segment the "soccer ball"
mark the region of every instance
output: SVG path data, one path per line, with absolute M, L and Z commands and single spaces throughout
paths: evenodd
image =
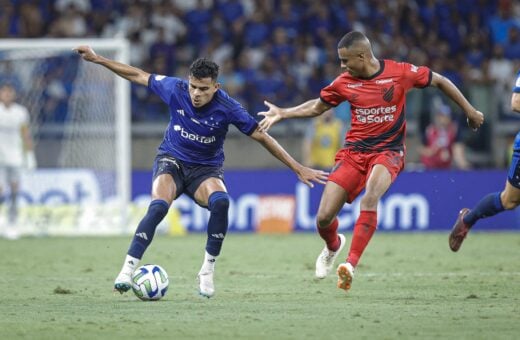
M 167 273 L 161 266 L 152 264 L 146 264 L 136 269 L 132 276 L 132 288 L 135 294 L 139 299 L 147 301 L 152 300 L 159 300 L 166 294 L 169 285 L 169 281 Z

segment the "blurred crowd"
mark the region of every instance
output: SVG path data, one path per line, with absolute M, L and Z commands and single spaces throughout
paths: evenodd
M 515 73 L 520 65 L 520 2 L 511 0 L 332 0 L 324 2 L 305 0 L 91 0 L 0 0 L 0 38 L 125 37 L 131 42 L 131 64 L 149 72 L 186 77 L 189 64 L 197 57 L 204 56 L 211 58 L 221 66 L 220 82 L 229 93 L 240 101 L 252 114 L 265 109 L 263 101 L 267 99 L 281 106 L 289 106 L 317 96 L 320 90 L 338 75 L 339 69 L 336 46 L 339 39 L 349 30 L 358 30 L 367 34 L 371 40 L 376 57 L 408 61 L 418 65 L 427 65 L 450 79 L 463 90 L 471 86 L 486 86 L 497 100 L 491 109 L 496 110 L 498 120 L 512 117 L 508 102 Z M 149 96 L 146 89 L 134 86 L 132 90 L 132 117 L 134 122 L 168 120 L 167 107 L 155 96 Z M 428 100 L 419 100 L 412 109 L 429 114 Z M 423 131 L 428 123 L 428 118 L 424 121 L 418 118 Z

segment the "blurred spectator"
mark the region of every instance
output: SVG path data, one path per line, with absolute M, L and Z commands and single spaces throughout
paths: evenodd
M 510 84 L 513 83 L 513 77 L 515 73 L 515 68 L 512 61 L 504 57 L 504 48 L 500 45 L 495 45 L 493 49 L 493 54 L 490 60 L 489 67 L 489 74 L 494 83 L 494 91 L 497 102 L 497 106 L 496 108 L 501 116 L 508 113 L 510 110 Z
M 457 124 L 452 120 L 451 113 L 449 106 L 442 104 L 434 111 L 433 122 L 427 127 L 424 138 L 420 147 L 421 162 L 426 169 L 450 169 L 452 167 L 465 170 L 471 168 L 465 157 L 463 144 L 460 137 L 460 132 Z
M 181 19 L 182 13 L 178 9 L 173 6 L 166 0 L 162 0 L 158 6 L 154 6 L 152 10 L 151 25 L 159 30 L 159 33 L 156 39 L 164 43 L 173 44 L 177 42 L 187 34 L 187 28 Z
M 91 9 L 91 1 L 89 0 L 56 0 L 55 3 L 55 9 L 60 12 L 65 12 L 70 9 L 71 5 L 72 6 L 79 11 L 83 13 L 88 13 Z
M 29 2 L 25 2 L 21 4 L 20 11 L 20 32 L 24 37 L 33 38 L 41 37 L 44 32 L 44 22 L 42 14 L 39 9 L 34 3 Z
M 335 160 L 335 155 L 342 145 L 345 131 L 341 121 L 335 117 L 333 108 L 310 121 L 306 130 L 302 147 L 303 163 L 306 166 L 330 170 L 334 166 Z
M 85 16 L 81 12 L 76 6 L 75 2 L 70 2 L 60 15 L 57 20 L 53 22 L 50 28 L 50 35 L 54 37 L 60 38 L 69 37 L 81 37 L 86 35 L 87 31 L 87 25 Z
M 0 0 L 0 8 L 3 8 L 0 12 L 0 38 L 5 38 L 16 37 L 20 34 L 18 26 L 18 19 L 15 14 L 16 10 L 13 4 L 8 0 Z
M 512 11 L 513 8 L 510 0 L 499 0 L 498 10 L 496 14 L 490 18 L 489 23 L 490 28 L 492 35 L 493 43 L 504 45 L 507 41 L 510 28 L 516 25 L 515 20 L 512 16 L 513 12 Z
M 508 40 L 507 41 L 504 45 L 504 56 L 508 59 L 516 60 L 520 60 L 520 27 L 511 27 L 509 30 Z

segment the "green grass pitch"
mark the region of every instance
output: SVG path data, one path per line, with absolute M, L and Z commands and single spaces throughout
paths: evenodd
M 7 339 L 347 339 L 518 339 L 520 335 L 520 233 L 475 233 L 469 235 L 459 253 L 452 253 L 447 246 L 447 234 L 392 234 L 376 233 L 357 269 L 352 288 L 348 294 L 336 288 L 335 275 L 322 280 L 314 279 L 314 262 L 323 244 L 315 234 L 272 235 L 229 234 L 217 265 L 215 297 L 208 299 L 198 296 L 196 276 L 202 260 L 205 236 L 201 234 L 178 237 L 157 236 L 143 259 L 143 263 L 155 263 L 164 267 L 170 276 L 170 288 L 165 298 L 157 302 L 141 302 L 130 292 L 124 295 L 112 292 L 112 283 L 120 267 L 131 237 L 105 238 L 26 238 L 15 241 L 0 240 L 0 317 L 0 338 Z

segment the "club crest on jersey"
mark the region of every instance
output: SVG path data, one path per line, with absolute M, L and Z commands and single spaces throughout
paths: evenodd
M 389 88 L 384 88 L 382 89 L 383 99 L 387 102 L 391 102 L 393 98 L 394 92 L 394 85 L 393 85 Z
M 354 100 L 358 99 L 359 95 L 357 94 L 353 94 L 348 97 L 348 101 L 351 102 L 356 101 Z

